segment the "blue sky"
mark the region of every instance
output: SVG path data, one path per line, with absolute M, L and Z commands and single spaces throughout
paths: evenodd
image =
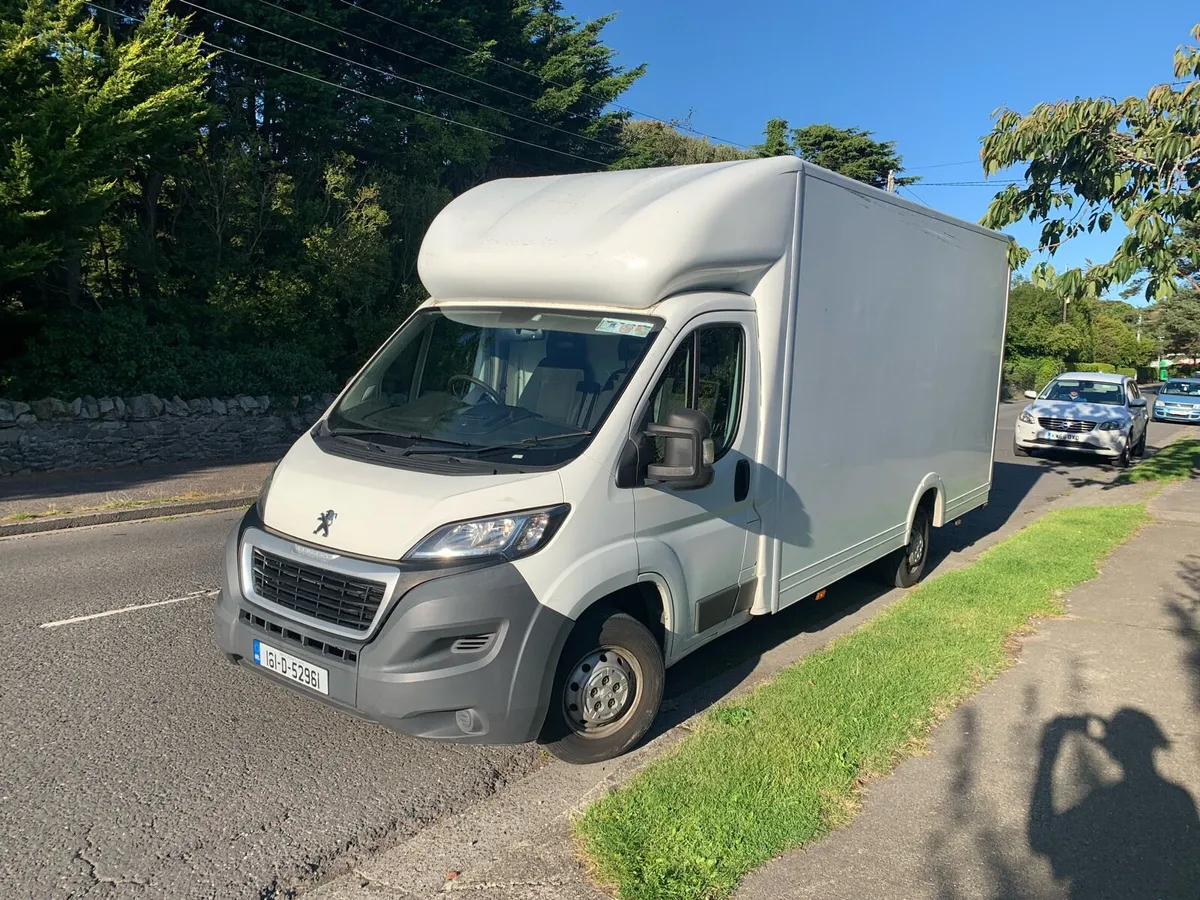
M 566 0 L 567 11 L 583 19 L 618 11 L 604 38 L 625 65 L 648 64 L 648 74 L 621 99 L 622 104 L 660 119 L 682 118 L 692 109 L 692 128 L 740 145 L 758 142 L 766 119 L 779 115 L 795 126 L 822 122 L 866 128 L 880 139 L 895 140 L 909 172 L 929 183 L 912 186 L 920 201 L 965 219 L 978 220 L 995 191 L 991 188 L 937 186 L 938 182 L 981 180 L 983 172 L 977 161 L 980 137 L 990 130 L 991 112 L 1002 105 L 1024 112 L 1038 102 L 1083 96 L 1144 94 L 1150 85 L 1171 80 L 1171 55 L 1200 17 L 1196 4 L 1173 0 L 1050 0 L 997 3 L 933 0 L 905 4 L 866 0 L 818 3 L 764 0 L 736 3 L 701 0 L 641 0 L 623 9 L 609 0 Z M 1052 263 L 1060 269 L 1106 258 L 1124 234 L 1118 223 L 1108 235 L 1087 235 L 1061 248 Z M 1009 231 L 1027 247 L 1035 244 L 1038 228 L 1018 224 Z

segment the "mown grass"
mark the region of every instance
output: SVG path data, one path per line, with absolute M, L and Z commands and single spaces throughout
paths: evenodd
M 142 499 L 116 498 L 103 504 L 78 508 L 61 508 L 52 506 L 40 511 L 21 511 L 0 517 L 0 523 L 26 521 L 34 519 L 47 518 L 75 514 L 133 509 L 170 504 L 213 500 L 236 496 L 242 492 L 205 493 L 199 492 L 186 492 L 182 494 Z
M 577 839 L 599 878 L 615 885 L 624 900 L 710 900 L 728 895 L 743 875 L 781 852 L 813 841 L 851 818 L 863 780 L 890 770 L 902 756 L 913 753 L 944 713 L 1008 665 L 1010 636 L 1027 627 L 1032 617 L 1057 614 L 1063 591 L 1098 574 L 1097 564 L 1118 545 L 1129 539 L 1146 519 L 1144 505 L 1074 508 L 1053 513 L 982 554 L 970 567 L 931 580 L 858 629 L 799 662 L 742 699 L 716 707 L 701 718 L 698 729 L 671 754 L 648 767 L 628 785 L 590 806 L 575 823 Z
M 1200 476 L 1200 439 L 1177 440 L 1122 474 L 1117 479 L 1118 483 L 1159 482 L 1167 482 Z

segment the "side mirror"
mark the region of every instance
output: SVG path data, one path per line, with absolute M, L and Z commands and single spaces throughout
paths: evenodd
M 1135 408 L 1143 408 L 1147 406 L 1147 400 L 1143 397 L 1138 397 L 1130 400 L 1130 407 Z
M 647 426 L 645 434 L 650 437 L 661 437 L 664 441 L 664 459 L 662 464 L 652 464 L 647 467 L 646 483 L 664 483 L 680 491 L 705 487 L 712 482 L 715 450 L 711 435 L 711 425 L 706 415 L 695 410 L 683 409 L 670 413 L 665 424 Z
M 1037 392 L 1031 390 L 1027 390 L 1023 393 L 1025 397 L 1032 400 L 1036 400 L 1038 397 Z

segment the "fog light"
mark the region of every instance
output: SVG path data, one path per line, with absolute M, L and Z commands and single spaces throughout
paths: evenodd
M 455 712 L 455 720 L 458 727 L 464 734 L 471 735 L 476 735 L 483 734 L 486 730 L 486 724 L 480 715 L 473 709 L 462 709 Z

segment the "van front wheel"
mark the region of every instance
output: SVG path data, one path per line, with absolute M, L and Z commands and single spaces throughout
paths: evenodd
M 928 508 L 923 505 L 916 510 L 908 542 L 904 547 L 885 559 L 885 570 L 889 582 L 897 588 L 908 588 L 920 581 L 927 565 L 931 530 L 931 516 Z
M 665 679 L 663 655 L 653 635 L 640 621 L 626 614 L 605 608 L 591 610 L 578 620 L 566 643 L 558 667 L 542 740 L 552 755 L 571 764 L 587 764 L 615 758 L 635 746 L 647 732 L 659 710 Z

